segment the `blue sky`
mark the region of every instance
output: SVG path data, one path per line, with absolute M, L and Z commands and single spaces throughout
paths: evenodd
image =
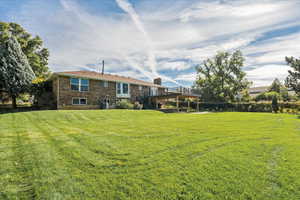
M 286 77 L 288 68 L 284 61 L 285 56 L 293 56 L 300 57 L 300 0 L 262 0 L 258 1 L 246 0 L 109 0 L 0 0 L 0 21 L 17 22 L 34 35 L 40 35 L 45 42 L 45 46 L 50 50 L 49 66 L 54 71 L 81 70 L 97 70 L 102 59 L 106 60 L 106 72 L 148 80 L 150 80 L 158 76 L 162 77 L 165 85 L 172 86 L 178 84 L 190 86 L 196 78 L 195 66 L 204 60 L 213 56 L 218 51 L 233 51 L 237 49 L 241 49 L 246 59 L 245 69 L 249 80 L 253 81 L 254 86 L 269 85 L 275 77 L 282 80 Z

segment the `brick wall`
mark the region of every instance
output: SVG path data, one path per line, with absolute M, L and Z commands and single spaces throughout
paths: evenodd
M 141 98 L 149 96 L 150 87 L 145 86 L 141 86 L 141 88 L 137 85 L 132 85 L 131 83 L 130 87 L 131 101 L 133 102 L 141 100 Z
M 55 104 L 57 108 L 57 99 L 58 92 L 57 88 L 58 90 L 57 84 L 58 86 L 58 79 L 56 78 L 52 80 L 52 88 L 54 100 L 54 104 Z
M 166 89 L 164 88 L 158 88 L 158 95 L 166 95 L 167 93 L 166 94 Z
M 69 77 L 64 77 L 60 76 L 59 78 L 58 76 L 59 87 L 59 91 L 58 108 L 63 108 L 67 109 L 74 108 L 89 108 L 93 109 L 96 108 L 100 108 L 100 102 L 104 102 L 104 99 L 109 99 L 111 103 L 115 102 L 116 100 L 116 86 L 115 82 L 108 82 L 108 87 L 104 87 L 104 85 L 102 81 L 98 80 L 89 80 L 89 91 L 85 92 L 73 91 L 71 90 L 70 79 Z M 73 98 L 76 97 L 87 98 L 87 104 L 86 106 L 78 105 L 72 105 L 72 98 Z M 53 85 L 57 87 L 57 79 L 56 81 Z M 53 91 L 57 93 L 57 88 L 56 91 Z
M 109 99 L 111 105 L 115 103 L 117 99 L 116 94 L 116 82 L 108 82 L 108 87 L 104 87 L 103 81 L 97 80 L 89 80 L 89 91 L 85 92 L 73 91 L 71 89 L 70 81 L 70 77 L 59 76 L 53 80 L 53 89 L 55 101 L 58 101 L 58 109 L 95 109 L 100 108 L 100 102 L 102 102 L 106 99 Z M 130 84 L 130 100 L 133 104 L 136 100 L 137 101 L 141 100 L 141 97 L 149 96 L 150 87 L 146 86 L 142 86 L 141 91 L 139 86 L 137 85 Z M 72 99 L 73 97 L 87 98 L 87 105 L 72 105 Z M 164 89 L 159 87 L 158 92 L 160 95 L 164 93 Z M 57 95 L 60 97 L 57 99 Z M 58 86 L 59 83 L 59 87 Z

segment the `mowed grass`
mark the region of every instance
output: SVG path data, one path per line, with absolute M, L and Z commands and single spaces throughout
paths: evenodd
M 221 199 L 285 199 L 292 200 L 300 199 L 300 119 L 292 115 L 249 113 L 214 113 L 202 115 L 192 114 L 165 114 L 153 111 L 141 111 L 109 110 L 107 111 L 44 111 L 4 114 L 0 115 L 0 199 L 138 199 Z

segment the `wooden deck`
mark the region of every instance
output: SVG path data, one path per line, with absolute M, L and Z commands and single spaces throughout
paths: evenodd
M 170 101 L 176 102 L 176 107 L 178 113 L 182 108 L 180 108 L 179 104 L 181 99 L 192 99 L 192 101 L 197 102 L 197 112 L 199 109 L 199 102 L 200 96 L 196 94 L 187 93 L 177 92 L 169 92 L 168 94 L 155 96 L 151 97 L 151 101 L 156 105 L 156 109 L 158 109 L 161 107 L 158 105 L 162 105 L 167 102 Z M 191 109 L 190 108 L 190 101 L 188 101 L 188 106 L 187 110 Z

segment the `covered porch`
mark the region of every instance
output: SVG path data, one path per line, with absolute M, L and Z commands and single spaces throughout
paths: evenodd
M 200 109 L 199 107 L 200 99 L 199 95 L 193 94 L 186 94 L 179 92 L 177 93 L 169 93 L 164 95 L 160 95 L 151 97 L 150 102 L 151 100 L 152 105 L 154 105 L 157 110 L 163 110 L 161 111 L 168 110 L 174 110 L 178 112 L 187 110 L 185 111 L 189 112 L 193 109 L 198 112 Z M 175 105 L 175 107 L 169 108 L 165 105 L 167 105 L 170 104 Z M 191 106 L 193 103 L 193 107 Z

